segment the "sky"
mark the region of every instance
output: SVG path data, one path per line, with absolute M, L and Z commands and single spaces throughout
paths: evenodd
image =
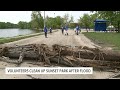
M 31 19 L 31 15 L 32 11 L 0 11 L 0 22 L 10 22 L 16 24 L 20 21 L 24 21 L 29 22 Z M 78 22 L 77 21 L 79 18 L 80 17 L 85 13 L 91 14 L 90 11 L 45 11 L 45 16 L 54 17 L 58 16 L 62 16 L 62 17 L 66 14 L 64 13 L 68 13 L 68 14 L 73 16 L 74 18 L 74 22 Z M 42 17 L 44 15 L 44 11 L 41 11 Z

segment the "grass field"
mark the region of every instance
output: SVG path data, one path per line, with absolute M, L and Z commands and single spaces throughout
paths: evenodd
M 10 38 L 9 37 L 7 38 L 0 38 L 0 44 L 2 44 L 15 41 L 27 38 L 35 36 L 41 35 L 41 33 L 36 33 L 38 34 L 34 34 L 22 36 L 22 35 Z
M 107 32 L 109 33 L 101 32 L 90 32 L 88 33 L 84 32 L 83 34 L 94 42 L 97 43 L 97 44 L 103 46 L 101 45 L 105 46 L 104 45 L 113 47 L 113 49 L 115 49 L 116 51 L 116 49 L 119 50 L 120 50 L 120 33 L 111 33 Z

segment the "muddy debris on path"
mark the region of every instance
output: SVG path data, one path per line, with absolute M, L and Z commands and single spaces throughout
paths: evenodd
M 68 67 L 93 67 L 94 69 L 109 70 L 116 70 L 114 69 L 120 70 L 120 52 L 118 52 L 110 50 L 108 51 L 103 49 L 97 48 L 90 48 L 86 46 L 76 46 L 74 47 L 70 46 L 66 46 L 55 44 L 51 46 L 53 47 L 48 47 L 48 45 L 44 44 L 28 44 L 28 45 L 10 46 L 11 47 L 5 46 L 7 47 L 1 47 L 0 50 L 0 60 L 5 61 L 11 63 L 15 63 L 19 65 L 26 60 L 33 60 L 39 62 L 45 62 L 47 65 L 52 66 L 54 62 L 55 63 L 58 65 L 64 65 Z M 18 60 L 13 60 L 13 59 L 17 59 Z

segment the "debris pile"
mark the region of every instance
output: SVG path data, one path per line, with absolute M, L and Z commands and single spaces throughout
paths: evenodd
M 118 69 L 119 71 L 120 67 L 120 52 L 118 51 L 106 50 L 98 48 L 90 48 L 86 46 L 76 46 L 74 47 L 70 46 L 66 46 L 55 44 L 51 47 L 53 48 L 47 46 L 46 44 L 30 44 L 28 45 L 17 46 L 5 47 L 0 46 L 0 60 L 5 61 L 11 63 L 21 64 L 24 60 L 35 60 L 40 62 L 44 62 L 49 65 L 52 65 L 54 63 L 64 65 L 70 67 L 93 67 L 95 69 L 101 69 L 108 70 L 113 69 L 111 70 Z

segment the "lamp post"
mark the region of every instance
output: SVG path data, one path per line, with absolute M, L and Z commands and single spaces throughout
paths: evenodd
M 55 27 L 55 12 L 54 14 L 54 29 Z
M 45 26 L 45 10 L 44 12 L 44 28 Z
M 54 19 L 55 17 L 55 12 L 54 14 Z

